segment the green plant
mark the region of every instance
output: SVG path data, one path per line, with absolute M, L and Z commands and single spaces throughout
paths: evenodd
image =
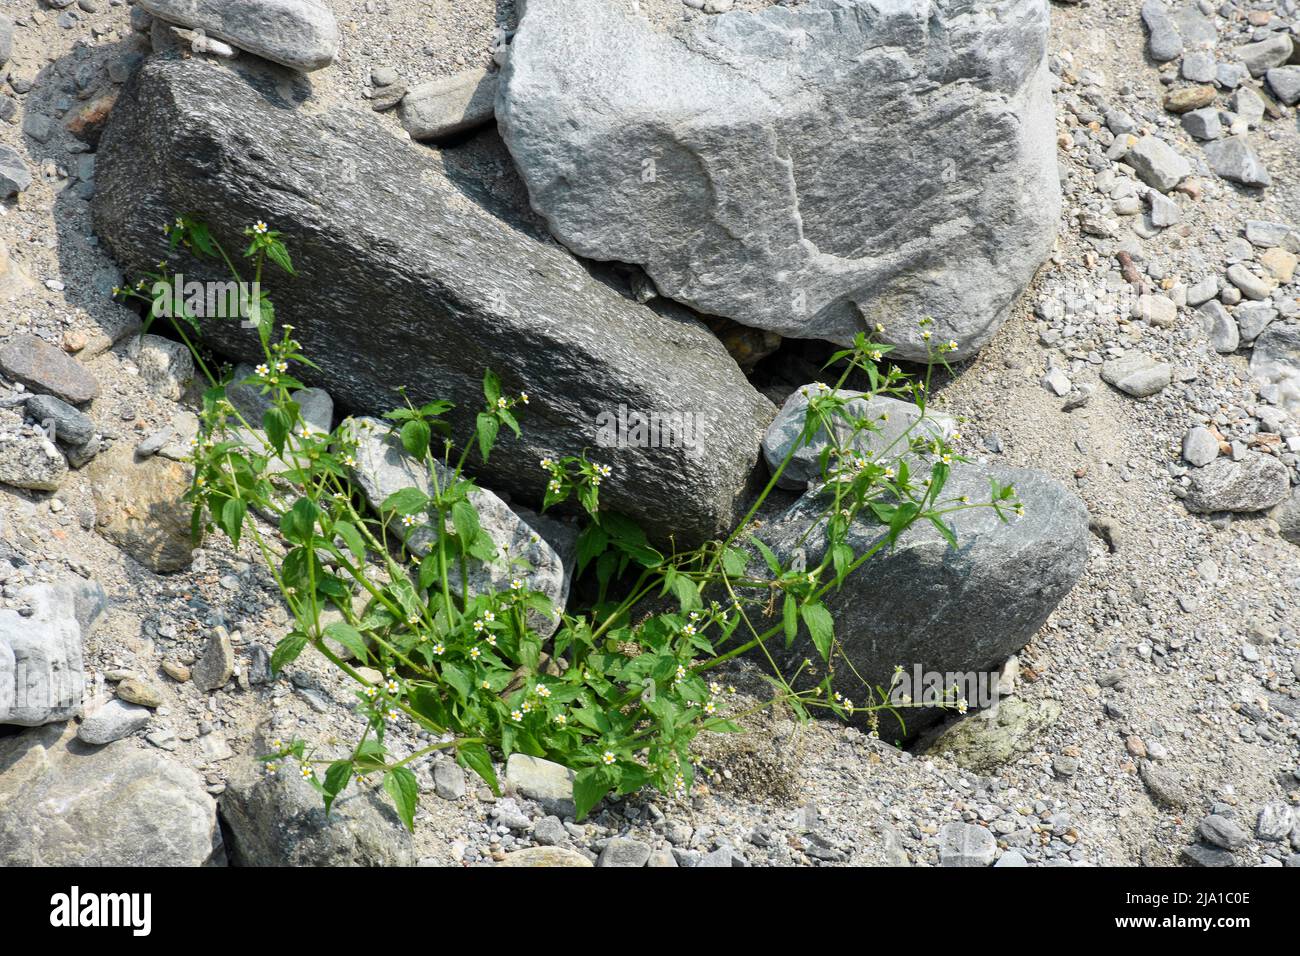
M 272 305 L 259 288 L 267 261 L 292 275 L 293 263 L 278 234 L 259 222 L 245 231 L 257 295 L 250 297 L 263 356 L 254 376 L 239 384 L 258 388 L 270 405 L 260 422 L 248 422 L 226 396 L 230 381 L 216 377 L 192 338 L 202 326 L 191 310 L 170 318 L 209 379 L 193 459 L 194 532 L 220 530 L 236 546 L 249 539 L 277 583 L 294 621 L 272 656 L 273 669 L 282 670 L 310 646 L 356 682 L 357 707 L 367 727 L 347 757 L 321 759 L 301 740 L 278 746 L 265 758 L 272 773 L 291 760 L 323 795 L 327 807 L 358 777 L 379 773 L 405 824 L 411 827 L 418 791 L 411 763 L 442 748 L 498 790 L 492 755 L 519 751 L 556 761 L 576 770 L 575 796 L 580 817 L 610 792 L 626 794 L 650 785 L 667 792 L 688 790 L 694 777 L 693 742 L 701 732 L 735 732 L 744 716 L 710 672 L 743 653 L 767 655 L 773 696 L 752 709 L 782 704 L 799 714 L 865 715 L 874 729 L 882 712 L 898 713 L 887 688 L 866 688 L 858 704 L 831 690 L 833 671 L 844 660 L 824 597 L 916 521 L 930 521 L 953 541 L 945 516 L 968 507 L 1018 508 L 1010 488 L 993 487 L 990 502 L 946 501 L 941 493 L 956 456 L 948 442 L 912 428 L 874 459 L 859 456 L 855 440 L 882 423 L 856 414 L 839 391 L 855 372 L 866 378 L 869 394 L 909 398 L 925 413 L 929 378 L 915 383 L 895 367 L 880 368 L 888 349 L 862 336 L 830 360 L 840 378 L 811 397 L 802 435 L 739 525 L 727 537 L 681 553 L 657 548 L 633 521 L 601 507 L 600 488 L 610 468 L 583 455 L 543 460 L 544 508 L 574 502 L 587 519 L 578 541 L 577 575 L 592 575 L 596 598 L 584 609 L 553 608 L 521 567 L 507 590 L 476 593 L 467 586 L 474 566 L 505 558 L 481 526 L 466 465 L 487 463 L 503 426 L 518 436 L 528 395 L 504 395 L 498 377 L 487 370 L 474 435 L 458 444 L 447 425 L 448 401 L 405 402 L 386 415 L 392 438 L 429 473 L 427 488 L 402 488 L 371 510 L 353 483 L 359 434 L 351 422 L 326 435 L 307 427 L 292 394 L 303 385 L 293 370 L 313 367 L 287 325 L 275 332 Z M 825 557 L 813 568 L 781 559 L 753 533 L 753 520 L 799 446 L 823 440 Z M 198 217 L 182 216 L 167 228 L 172 249 L 223 261 L 240 283 L 240 270 Z M 772 639 L 792 643 L 804 627 L 820 659 L 783 676 L 767 646 Z M 408 721 L 437 735 L 434 743 L 401 759 L 390 758 L 384 741 L 393 724 Z M 876 520 L 887 532 L 861 554 L 848 544 L 848 529 L 856 520 Z M 547 641 L 529 625 L 529 612 L 559 617 L 559 627 Z M 150 303 L 150 322 L 164 312 L 140 285 L 121 294 Z M 149 278 L 165 293 L 172 276 L 164 261 Z M 912 474 L 907 459 L 930 463 L 924 476 Z M 262 530 L 257 515 L 278 526 L 278 537 Z M 336 653 L 331 644 L 347 648 L 355 663 Z M 428 549 L 410 544 L 419 529 Z M 942 706 L 965 707 L 955 696 Z

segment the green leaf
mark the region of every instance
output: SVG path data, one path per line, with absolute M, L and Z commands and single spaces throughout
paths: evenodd
M 408 830 L 414 832 L 414 815 L 419 792 L 417 780 L 413 772 L 405 767 L 398 767 L 386 774 L 384 780 L 384 789 L 393 800 L 399 816 Z
M 277 455 L 283 455 L 285 446 L 292 424 L 290 416 L 282 409 L 275 406 L 266 411 L 263 417 L 263 429 L 272 448 L 276 451 Z
M 331 763 L 326 772 L 324 785 L 326 814 L 328 815 L 335 799 L 347 786 L 351 778 L 353 770 L 352 760 L 339 760 Z
M 833 640 L 833 617 L 823 604 L 818 603 L 805 605 L 799 610 L 804 623 L 807 627 L 812 640 L 823 660 L 828 660 Z
M 365 640 L 355 628 L 345 622 L 337 621 L 324 628 L 324 636 L 340 644 L 349 650 L 355 658 L 363 662 L 368 661 L 369 655 Z
M 476 431 L 481 457 L 486 462 L 495 443 L 499 429 L 499 423 L 494 414 L 483 412 L 478 414 L 476 421 Z
M 455 664 L 448 662 L 442 665 L 441 671 L 443 679 L 455 689 L 463 700 L 468 700 L 472 693 L 473 680 L 470 674 Z
M 614 783 L 613 777 L 602 765 L 584 769 L 576 774 L 573 787 L 577 821 L 584 819 L 589 811 L 613 789 Z
M 431 437 L 431 427 L 425 422 L 417 419 L 406 422 L 401 429 L 400 436 L 402 444 L 406 451 L 415 457 L 423 459 L 428 450 Z
M 782 572 L 781 564 L 773 552 L 760 540 L 754 536 L 753 540 L 772 574 L 779 576 Z
M 593 522 L 586 527 L 579 536 L 577 543 L 577 571 L 580 575 L 590 562 L 604 552 L 608 544 L 609 537 L 606 531 L 599 525 Z
M 283 668 L 298 658 L 308 643 L 306 635 L 296 632 L 291 632 L 279 641 L 271 657 L 271 666 L 273 673 L 278 675 Z
M 457 749 L 456 759 L 459 764 L 473 770 L 477 774 L 488 784 L 494 794 L 500 795 L 500 785 L 496 776 L 489 753 L 483 744 L 462 744 Z
M 797 635 L 798 627 L 798 605 L 793 596 L 787 594 L 783 606 L 783 624 L 787 647 L 791 645 Z
M 242 500 L 231 498 L 226 501 L 221 509 L 221 513 L 218 524 L 230 539 L 233 546 L 237 548 L 239 543 L 242 527 L 247 510 L 247 506 Z
M 490 369 L 485 371 L 483 383 L 483 391 L 488 404 L 495 408 L 501 395 L 500 380 Z
M 349 550 L 359 562 L 365 562 L 367 554 L 367 550 L 362 536 L 357 528 L 349 522 L 343 521 L 336 521 L 333 529 L 336 534 L 343 539 Z
M 320 513 L 319 509 L 309 498 L 299 498 L 290 509 L 281 517 L 280 529 L 285 538 L 293 543 L 305 546 L 310 546 L 315 533 L 316 523 Z
M 467 501 L 457 501 L 452 507 L 452 519 L 462 551 L 468 551 L 479 535 L 480 529 L 478 514 L 474 506 Z
M 722 562 L 725 573 L 730 577 L 736 578 L 744 575 L 748 562 L 749 556 L 744 550 L 733 548 L 727 548 L 722 554 Z
M 427 495 L 415 488 L 404 488 L 388 496 L 381 504 L 381 512 L 394 512 L 400 515 L 416 514 L 423 511 L 428 507 L 429 499 Z

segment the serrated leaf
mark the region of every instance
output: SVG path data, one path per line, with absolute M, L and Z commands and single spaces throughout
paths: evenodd
M 800 614 L 812 640 L 823 660 L 828 660 L 833 640 L 833 618 L 829 611 L 821 603 L 804 605 L 800 610 Z
M 418 783 L 413 772 L 405 767 L 398 767 L 388 772 L 384 779 L 384 789 L 393 800 L 398 814 L 408 831 L 414 831 L 414 816 L 419 792 Z
M 345 622 L 337 621 L 324 628 L 324 636 L 334 641 L 348 649 L 354 657 L 363 662 L 368 661 L 369 653 L 364 638 L 355 628 Z

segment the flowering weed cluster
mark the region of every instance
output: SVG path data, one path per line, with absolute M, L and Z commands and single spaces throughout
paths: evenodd
M 413 825 L 418 789 L 411 764 L 435 750 L 446 750 L 498 791 L 493 759 L 520 752 L 552 760 L 576 770 L 575 797 L 580 818 L 610 792 L 626 794 L 650 785 L 668 793 L 686 793 L 694 780 L 693 740 L 703 732 L 735 732 L 745 714 L 709 672 L 742 653 L 768 654 L 773 697 L 805 717 L 822 710 L 846 717 L 898 710 L 887 688 L 865 688 L 857 703 L 830 688 L 836 661 L 844 662 L 824 598 L 860 566 L 918 520 L 930 522 L 954 540 L 944 516 L 975 504 L 941 497 L 955 454 L 946 440 L 912 428 L 890 448 L 869 457 L 857 451 L 860 435 L 880 429 L 880 422 L 856 415 L 837 391 L 855 370 L 867 376 L 872 394 L 908 397 L 925 411 L 926 387 L 877 364 L 889 349 L 863 336 L 832 359 L 842 377 L 810 399 L 803 434 L 735 532 L 692 551 L 665 554 L 632 521 L 601 507 L 600 490 L 611 468 L 582 454 L 540 462 L 544 507 L 576 505 L 587 520 L 578 540 L 576 576 L 593 575 L 595 599 L 585 608 L 563 609 L 529 585 L 528 571 L 482 528 L 466 465 L 488 461 L 503 427 L 518 436 L 529 395 L 503 395 L 499 379 L 488 370 L 472 439 L 457 444 L 445 419 L 450 402 L 406 403 L 385 416 L 394 440 L 428 471 L 428 486 L 403 488 L 371 508 L 354 484 L 358 436 L 351 426 L 327 434 L 310 428 L 292 394 L 305 386 L 296 371 L 313 368 L 287 324 L 276 330 L 271 302 L 262 295 L 254 318 L 264 358 L 242 386 L 254 386 L 270 405 L 260 421 L 250 423 L 226 396 L 231 381 L 214 376 L 190 337 L 200 329 L 194 316 L 169 316 L 212 384 L 204 396 L 191 491 L 195 536 L 217 529 L 234 543 L 250 539 L 279 586 L 294 621 L 271 658 L 277 673 L 310 647 L 351 678 L 365 730 L 348 755 L 324 761 L 299 740 L 276 744 L 265 758 L 268 773 L 298 772 L 322 793 L 327 807 L 353 782 L 378 775 L 408 828 Z M 801 554 L 784 562 L 751 531 L 754 517 L 798 447 L 826 440 L 822 458 L 826 554 L 811 568 Z M 170 247 L 224 262 L 239 282 L 241 271 L 200 220 L 186 215 L 167 225 Z M 267 262 L 292 275 L 293 264 L 278 234 L 260 222 L 248 228 L 245 251 L 259 288 Z M 791 644 L 805 630 L 820 659 L 784 676 L 767 650 L 771 639 Z M 390 757 L 386 737 L 398 726 L 427 730 L 435 742 L 400 759 Z M 475 565 L 514 561 L 507 588 L 479 591 L 469 587 Z M 888 531 L 864 553 L 854 553 L 847 531 L 856 520 L 879 521 Z M 1000 512 L 1016 507 L 1011 489 L 994 487 L 990 504 Z M 540 615 L 561 623 L 545 640 L 530 623 Z M 170 275 L 162 262 L 154 281 Z

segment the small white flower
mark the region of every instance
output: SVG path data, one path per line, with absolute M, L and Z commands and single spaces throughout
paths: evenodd
M 518 591 L 522 589 L 524 585 L 522 579 L 518 578 L 514 578 L 511 582 L 510 586 L 511 590 Z
M 404 527 L 412 527 L 418 524 L 418 519 L 416 516 L 407 514 L 402 517 L 401 522 Z
M 439 656 L 443 655 L 445 651 L 445 647 L 443 643 L 440 642 L 433 644 L 432 651 L 435 655 Z
M 549 687 L 542 684 L 537 684 L 535 687 L 535 691 L 540 698 L 548 698 L 552 696 L 552 692 Z
M 511 719 L 517 722 L 522 721 L 523 717 L 523 713 L 520 710 L 516 709 L 511 711 Z
M 263 235 L 268 232 L 268 227 L 266 223 L 260 220 L 255 222 L 252 228 L 256 234 Z M 178 220 L 178 225 L 180 225 L 180 220 Z
M 616 755 L 611 751 L 606 750 L 602 755 L 602 762 L 606 765 L 613 765 L 616 761 Z

